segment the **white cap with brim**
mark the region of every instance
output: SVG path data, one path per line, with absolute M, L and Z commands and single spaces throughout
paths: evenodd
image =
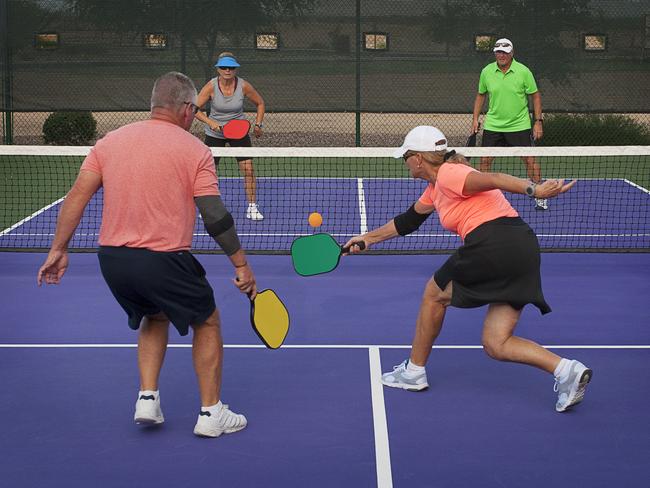
M 240 66 L 234 57 L 227 56 L 223 56 L 225 57 L 220 58 L 215 65 L 215 67 L 230 67 L 235 68 L 240 67 Z
M 430 152 L 442 151 L 447 149 L 447 141 L 445 135 L 437 128 L 430 126 L 418 126 L 413 129 L 407 134 L 401 147 L 395 150 L 393 156 L 397 159 L 402 157 L 407 151 Z
M 493 50 L 495 52 L 499 51 L 507 53 L 511 53 L 513 50 L 513 45 L 511 41 L 509 39 L 505 38 L 500 38 L 502 39 L 498 39 L 495 43 L 495 46 Z

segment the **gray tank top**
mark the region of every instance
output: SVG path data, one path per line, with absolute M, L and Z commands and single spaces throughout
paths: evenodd
M 235 90 L 232 96 L 224 96 L 219 87 L 218 82 L 218 77 L 211 79 L 213 86 L 213 95 L 211 101 L 211 110 L 209 118 L 215 121 L 221 126 L 231 120 L 240 119 L 245 119 L 243 111 L 244 100 L 243 87 L 244 79 L 237 77 Z M 221 131 L 213 131 L 207 124 L 205 130 L 206 135 L 216 138 L 225 139 Z

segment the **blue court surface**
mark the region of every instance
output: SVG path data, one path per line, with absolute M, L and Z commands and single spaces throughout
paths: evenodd
M 225 352 L 222 397 L 234 411 L 244 413 L 250 422 L 244 431 L 214 439 L 200 439 L 191 434 L 200 407 L 188 339 L 172 332 L 160 387 L 165 423 L 155 428 L 136 426 L 132 420 L 138 385 L 135 343 L 138 336 L 126 326 L 126 317 L 104 284 L 95 254 L 72 254 L 70 267 L 60 286 L 36 287 L 36 272 L 46 255 L 33 253 L 0 253 L 0 286 L 3 315 L 0 330 L 0 474 L 0 486 L 15 487 L 262 487 L 549 487 L 647 487 L 650 476 L 650 318 L 650 254 L 546 254 L 542 255 L 543 290 L 554 312 L 544 317 L 531 307 L 526 308 L 517 331 L 564 356 L 581 360 L 595 371 L 584 402 L 563 415 L 554 411 L 553 377 L 524 365 L 497 362 L 485 356 L 479 343 L 484 309 L 449 309 L 444 328 L 428 364 L 429 389 L 419 394 L 381 387 L 379 375 L 407 357 L 422 288 L 446 256 L 347 256 L 333 273 L 309 278 L 298 277 L 293 271 L 289 256 L 249 256 L 260 288 L 274 288 L 285 301 L 293 320 L 285 346 L 275 352 L 262 347 L 250 326 L 248 300 L 232 285 L 232 267 L 223 255 L 199 255 L 211 281 L 222 317 Z

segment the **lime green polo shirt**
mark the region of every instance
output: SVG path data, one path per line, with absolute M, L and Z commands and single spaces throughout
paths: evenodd
M 538 89 L 533 75 L 529 68 L 513 59 L 510 67 L 505 74 L 499 69 L 496 61 L 488 65 L 481 71 L 478 89 L 479 94 L 489 93 L 489 109 L 484 122 L 484 129 L 500 132 L 512 132 L 525 130 L 531 128 L 531 123 L 528 105 L 528 95 L 536 93 Z

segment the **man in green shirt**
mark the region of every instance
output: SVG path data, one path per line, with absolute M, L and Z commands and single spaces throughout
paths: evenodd
M 512 42 L 505 37 L 496 41 L 494 50 L 496 61 L 486 66 L 480 74 L 478 90 L 473 110 L 472 134 L 479 131 L 479 116 L 484 104 L 486 94 L 489 94 L 489 108 L 485 118 L 482 146 L 493 147 L 531 146 L 543 136 L 543 125 L 541 98 L 532 72 L 524 65 L 513 59 L 514 50 Z M 541 183 L 541 170 L 534 157 L 522 157 L 527 169 L 528 176 L 534 183 Z M 483 172 L 489 171 L 494 157 L 481 157 L 480 169 Z M 535 199 L 535 209 L 545 210 L 549 207 L 546 199 Z M 531 129 L 528 100 L 529 95 L 532 98 L 535 122 Z

